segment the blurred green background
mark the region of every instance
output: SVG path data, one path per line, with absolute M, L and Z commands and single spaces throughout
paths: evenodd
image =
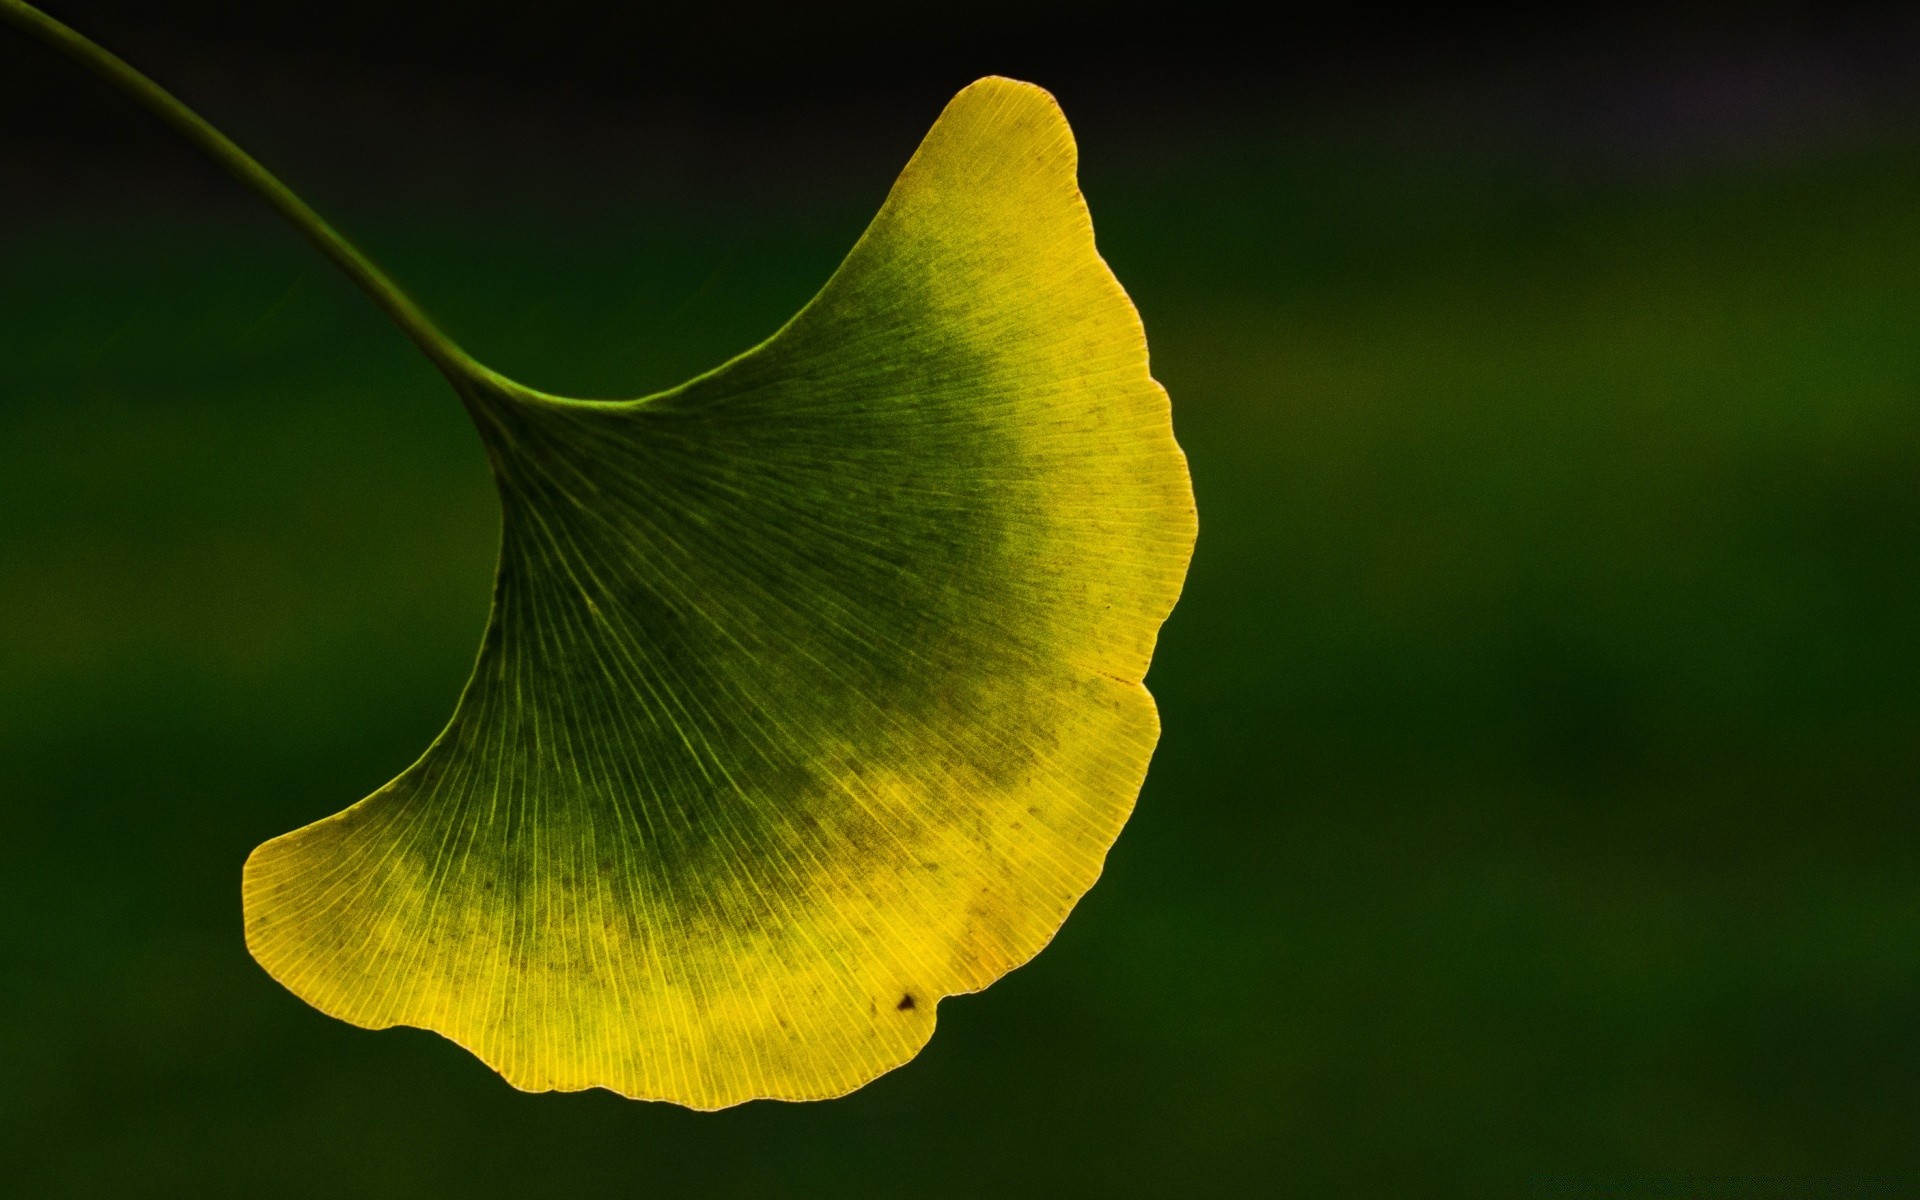
M 56 9 L 123 45 L 309 188 L 486 361 L 529 383 L 573 394 L 630 395 L 675 382 L 770 333 L 829 274 L 948 93 L 988 69 L 1061 80 L 1103 249 L 1140 306 L 1196 479 L 1202 542 L 1150 677 L 1167 729 L 1134 821 L 1053 947 L 982 995 L 950 999 L 921 1058 L 843 1101 L 697 1114 L 602 1094 L 525 1096 L 431 1033 L 355 1031 L 306 1008 L 251 964 L 240 937 L 239 864 L 257 842 L 341 808 L 406 766 L 449 714 L 483 625 L 496 520 L 479 444 L 432 371 L 306 248 L 111 96 L 29 46 L 0 52 L 0 544 L 0 1190 L 20 1195 L 456 1196 L 529 1195 L 1910 1195 L 1920 1180 L 1920 129 L 1899 21 L 1609 24 L 1371 26 L 1298 9 L 1252 32 L 1191 9 L 1120 5 L 1103 42 L 1080 6 L 993 7 L 928 52 L 862 79 L 849 64 L 952 15 L 881 36 L 857 6 L 824 25 L 774 25 L 733 68 L 673 65 L 757 13 L 688 21 L 644 45 L 657 81 L 621 108 L 618 51 L 579 49 L 614 6 L 564 5 L 565 37 L 508 21 L 446 42 L 447 5 L 335 5 L 330 27 L 208 3 Z M 548 73 L 533 91 L 506 86 L 523 51 Z M 1174 66 L 1144 83 L 1132 67 L 1163 51 Z

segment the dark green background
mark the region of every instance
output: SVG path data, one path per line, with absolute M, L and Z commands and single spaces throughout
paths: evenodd
M 1047 953 L 980 996 L 950 1000 L 922 1057 L 844 1101 L 699 1114 L 604 1095 L 522 1096 L 433 1034 L 356 1031 L 305 1008 L 250 963 L 240 939 L 239 865 L 254 843 L 344 806 L 407 765 L 451 709 L 483 622 L 496 519 L 477 438 L 433 373 L 302 245 L 107 93 L 10 37 L 0 41 L 0 1190 L 23 1195 L 461 1196 L 518 1195 L 1907 1195 L 1920 1184 L 1920 133 L 1907 26 L 1892 18 L 1590 21 L 1510 28 L 1447 20 L 1392 27 L 1301 10 L 1245 31 L 1200 7 L 1001 6 L 886 25 L 858 6 L 762 29 L 737 10 L 653 26 L 626 7 L 565 3 L 537 21 L 498 6 L 289 4 L 274 19 L 214 3 L 57 9 L 125 46 L 314 193 L 485 360 L 537 387 L 625 395 L 672 383 L 767 334 L 825 278 L 948 93 L 988 69 L 1054 84 L 1080 129 L 1100 243 L 1143 312 L 1201 502 L 1201 546 L 1151 675 L 1167 731 L 1137 813 L 1093 891 Z

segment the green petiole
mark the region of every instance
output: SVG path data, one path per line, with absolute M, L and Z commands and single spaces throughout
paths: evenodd
M 424 310 L 361 251 L 272 173 L 192 109 L 138 70 L 75 30 L 21 0 L 0 0 L 0 18 L 51 46 L 106 80 L 199 148 L 283 217 L 364 292 L 449 379 L 456 382 L 496 378 L 436 325 Z

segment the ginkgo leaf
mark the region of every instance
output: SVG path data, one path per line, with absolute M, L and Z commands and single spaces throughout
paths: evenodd
M 755 1098 L 841 1095 L 912 1057 L 931 1035 L 939 998 L 981 988 L 1041 950 L 1094 879 L 1133 805 L 1159 730 L 1142 674 L 1186 571 L 1195 529 L 1189 481 L 1135 311 L 1095 249 L 1069 129 L 1051 96 L 1030 85 L 990 77 L 952 100 L 843 265 L 811 303 L 768 342 L 678 389 L 632 402 L 572 402 L 481 377 L 464 386 L 498 480 L 505 518 L 493 609 L 476 668 L 449 726 L 413 767 L 356 806 L 257 848 L 245 868 L 246 935 L 254 956 L 283 984 L 321 1010 L 362 1026 L 419 1025 L 453 1038 L 524 1090 L 597 1087 L 709 1109 Z
M 256 848 L 242 880 L 247 944 L 268 972 L 317 1008 L 363 1026 L 415 1025 L 442 1032 L 526 1090 L 597 1087 L 709 1109 L 755 1098 L 841 1095 L 911 1057 L 930 1037 L 939 998 L 983 987 L 1039 951 L 1094 880 L 1134 803 L 1159 731 L 1143 678 L 1158 630 L 1180 591 L 1196 530 L 1189 481 L 1135 311 L 1095 249 L 1065 118 L 1043 90 L 997 77 L 969 86 L 946 109 L 841 268 L 803 311 L 763 345 L 674 390 L 630 402 L 581 402 L 533 391 L 482 367 L 311 207 L 191 109 L 114 55 L 22 0 L 0 0 L 0 17 L 88 66 L 197 145 L 277 210 L 373 299 L 453 383 L 479 427 L 503 503 L 502 539 L 491 614 L 473 674 L 447 727 L 413 766 L 358 805 Z

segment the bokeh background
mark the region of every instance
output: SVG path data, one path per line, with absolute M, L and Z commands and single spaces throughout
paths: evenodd
M 1252 21 L 1204 3 L 723 4 L 686 12 L 609 2 L 50 0 L 48 6 L 174 86 L 355 234 L 486 362 L 542 388 L 627 396 L 676 382 L 767 335 L 828 275 L 947 96 L 980 73 L 1011 73 L 1052 87 L 1076 125 L 1101 246 L 1140 306 L 1194 471 L 1203 536 L 1151 676 L 1167 731 L 1133 823 L 1052 948 L 983 994 L 946 1001 L 926 1052 L 847 1100 L 700 1114 L 598 1094 L 523 1096 L 434 1034 L 357 1031 L 307 1009 L 251 963 L 240 939 L 239 867 L 252 845 L 356 800 L 408 763 L 449 714 L 483 623 L 496 521 L 478 442 L 433 372 L 294 236 L 127 102 L 39 47 L 0 29 L 0 1192 L 23 1196 L 1920 1195 L 1920 24 L 1896 11 L 1825 6 L 1569 10 L 1499 21 L 1477 11 L 1285 4 Z

